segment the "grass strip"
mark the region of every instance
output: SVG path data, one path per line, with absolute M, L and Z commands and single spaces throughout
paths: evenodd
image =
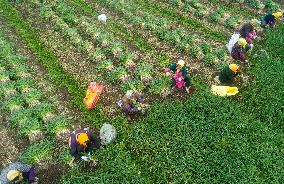
M 10 4 L 5 0 L 0 0 L 0 6 L 2 7 L 2 11 L 3 15 L 8 23 L 13 27 L 14 27 L 17 33 L 22 39 L 24 43 L 28 46 L 41 62 L 47 71 L 52 80 L 61 86 L 61 87 L 66 88 L 71 97 L 71 101 L 73 105 L 83 112 L 87 120 L 96 124 L 102 120 L 102 117 L 99 112 L 99 108 L 97 108 L 93 111 L 88 111 L 82 102 L 85 93 L 85 89 L 80 87 L 79 81 L 75 79 L 72 75 L 66 72 L 63 68 L 57 61 L 56 57 L 43 43 L 40 39 L 35 30 L 28 24 L 17 10 Z

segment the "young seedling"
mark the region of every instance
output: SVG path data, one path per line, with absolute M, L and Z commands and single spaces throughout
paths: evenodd
M 201 59 L 205 56 L 204 55 L 201 48 L 199 46 L 193 45 L 192 45 L 190 49 L 190 52 L 192 56 L 200 60 Z
M 110 43 L 111 42 L 110 35 L 103 33 L 102 33 L 97 37 L 97 41 L 101 44 L 102 47 L 107 47 Z
M 35 85 L 35 81 L 34 80 L 22 79 L 20 80 L 18 80 L 15 84 L 16 87 L 18 91 L 22 92 L 20 93 L 25 93 L 29 92 L 29 91 L 33 88 L 31 87 Z
M 115 82 L 122 81 L 120 82 L 125 82 L 128 78 L 129 77 L 125 68 L 121 67 L 118 67 L 116 68 L 110 72 L 108 74 L 108 79 L 109 81 L 114 83 Z
M 0 68 L 0 83 L 6 83 L 11 82 L 9 75 L 9 72 L 5 71 L 5 68 L 1 67 Z
M 68 127 L 70 123 L 69 122 L 67 118 L 63 116 L 58 116 L 54 118 L 48 123 L 47 128 L 48 133 L 56 135 L 58 137 L 63 136 L 67 131 L 68 133 Z
M 32 107 L 36 106 L 40 104 L 39 100 L 43 97 L 43 95 L 42 91 L 40 91 L 36 89 L 32 88 L 29 92 L 23 94 L 23 97 L 27 104 L 31 107 Z
M 39 136 L 43 134 L 42 131 L 43 123 L 39 121 L 36 117 L 30 116 L 27 121 L 25 121 L 20 124 L 19 125 L 19 130 L 20 134 L 25 135 L 23 136 L 28 136 L 30 141 L 33 142 L 35 140 L 39 140 L 37 139 L 43 136 Z
M 213 54 L 209 53 L 205 55 L 203 59 L 204 64 L 210 66 L 214 65 L 217 61 L 217 57 Z
M 202 42 L 200 45 L 201 48 L 203 53 L 205 54 L 212 53 L 213 49 L 211 45 L 205 42 Z
M 99 62 L 105 59 L 106 59 L 106 57 L 104 53 L 103 49 L 102 49 L 98 47 L 97 47 L 95 51 L 90 54 L 89 59 L 89 60 L 97 62 Z
M 141 81 L 139 80 L 132 79 L 134 80 L 129 80 L 122 84 L 121 88 L 124 93 L 125 93 L 129 90 L 135 90 L 139 92 L 142 92 L 143 91 L 145 87 Z
M 114 56 L 114 57 L 118 58 L 121 54 L 123 50 L 123 46 L 124 47 L 122 43 L 118 42 L 113 42 L 115 43 L 112 43 L 110 47 L 110 51 Z
M 46 103 L 42 103 L 38 106 L 36 108 L 34 111 L 35 115 L 38 115 L 36 116 L 40 118 L 46 123 L 48 123 L 55 115 L 54 116 L 53 111 L 52 104 L 44 102 Z
M 7 98 L 16 94 L 17 93 L 15 85 L 15 82 L 12 81 L 8 83 L 0 83 L 0 87 L 1 91 L 0 92 L 0 96 L 5 96 L 3 97 Z
M 122 62 L 126 67 L 130 68 L 134 66 L 135 66 L 134 60 L 134 56 L 133 54 L 128 52 L 125 52 L 121 54 L 119 58 L 120 62 Z
M 99 71 L 112 71 L 114 67 L 113 64 L 114 63 L 110 60 L 105 60 L 100 63 L 99 64 L 97 68 Z
M 163 97 L 165 97 L 170 94 L 170 80 L 166 77 L 164 76 L 160 76 L 151 81 L 149 92 L 155 94 L 155 95 L 159 95 Z
M 15 112 L 23 107 L 24 102 L 21 97 L 22 96 L 17 95 L 12 97 L 11 97 L 5 100 L 3 104 L 2 108 L 10 111 L 10 113 L 11 113 Z
M 145 63 L 138 67 L 136 72 L 142 82 L 147 83 L 151 81 L 152 80 L 153 66 L 149 64 Z
M 30 117 L 32 116 L 32 113 L 30 109 L 19 109 L 16 111 L 12 112 L 8 119 L 9 127 L 14 128 L 15 128 L 21 124 L 26 122 L 29 118 Z

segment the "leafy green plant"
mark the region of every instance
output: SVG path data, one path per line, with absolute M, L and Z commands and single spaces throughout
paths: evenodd
M 218 49 L 220 50 L 215 51 L 215 53 L 214 53 L 218 58 L 219 59 L 223 61 L 225 60 L 227 56 L 227 52 L 222 49 Z
M 215 55 L 213 54 L 209 53 L 205 55 L 203 59 L 203 63 L 204 63 L 209 66 L 211 66 L 215 64 L 216 63 L 216 59 L 217 59 Z
M 100 33 L 102 34 L 98 35 L 97 40 L 101 45 L 103 47 L 107 47 L 111 42 L 110 35 L 105 33 Z
M 170 0 L 170 2 L 173 6 L 177 6 L 177 7 L 181 5 L 182 3 L 182 1 L 180 0 Z
M 121 62 L 126 66 L 131 66 L 135 65 L 134 60 L 134 55 L 131 53 L 128 52 L 124 52 L 120 55 L 119 60 Z
M 201 48 L 203 53 L 205 54 L 212 53 L 213 49 L 211 45 L 206 42 L 202 42 L 200 45 L 200 49 Z
M 24 78 L 24 79 L 17 80 L 15 84 L 16 87 L 18 91 L 22 92 L 20 93 L 25 93 L 30 91 L 31 90 L 34 85 L 35 87 L 35 80 L 28 79 Z
M 97 47 L 95 51 L 96 52 L 91 53 L 89 57 L 89 60 L 97 62 L 101 61 L 105 59 L 106 59 L 106 57 L 104 53 L 103 49 L 102 49 L 98 47 Z
M 103 60 L 103 61 L 99 63 L 97 67 L 98 71 L 104 72 L 113 70 L 114 66 L 113 67 L 113 62 L 110 60 Z
M 110 72 L 109 72 L 107 77 L 109 81 L 113 83 L 115 82 L 122 81 L 122 82 L 126 80 L 128 77 L 128 76 L 127 72 L 125 68 L 120 66 L 121 67 L 116 67 L 115 69 Z
M 9 127 L 14 128 L 16 128 L 18 125 L 23 123 L 29 119 L 32 115 L 32 114 L 30 109 L 22 109 L 24 108 L 20 109 L 11 113 L 8 120 L 9 126 Z
M 0 96 L 3 96 L 8 97 L 16 94 L 17 93 L 16 88 L 15 82 L 10 82 L 6 83 L 0 83 L 0 87 L 1 91 L 0 92 Z
M 119 42 L 115 42 L 111 44 L 110 47 L 110 51 L 115 57 L 119 57 L 124 48 L 123 49 L 123 44 Z
M 241 19 L 237 16 L 233 16 L 231 17 L 225 21 L 225 27 L 230 28 L 235 28 L 238 23 L 240 20 Z
M 36 143 L 32 144 L 21 156 L 20 158 L 24 163 L 31 164 L 37 164 L 43 161 L 47 161 L 51 160 L 53 155 L 53 151 L 55 150 L 55 146 L 54 142 L 46 139 Z
M 150 64 L 144 63 L 138 67 L 136 71 L 137 76 L 139 76 L 141 81 L 144 82 L 148 82 L 152 80 L 153 66 Z
M 224 17 L 225 13 L 226 12 L 222 9 L 218 9 L 218 10 L 213 12 L 213 13 L 210 14 L 209 19 L 210 20 L 213 22 L 219 22 L 222 17 Z
M 48 133 L 57 135 L 58 134 L 62 131 L 66 130 L 68 127 L 70 123 L 66 117 L 62 116 L 57 116 L 54 118 L 48 123 L 47 128 Z
M 246 0 L 244 1 L 252 7 L 252 8 L 256 9 L 260 9 L 260 1 L 258 0 Z
M 5 83 L 10 81 L 9 72 L 5 71 L 6 70 L 1 67 L 0 72 L 0 83 Z
M 195 45 L 192 45 L 190 48 L 190 53 L 193 57 L 197 58 L 201 58 L 203 55 L 202 50 L 199 46 Z
M 164 76 L 160 76 L 158 77 L 153 80 L 152 81 L 150 85 L 149 92 L 154 94 L 157 95 L 161 95 L 166 92 L 169 88 L 170 86 L 170 82 L 169 78 L 168 78 Z
M 17 96 L 8 97 L 10 98 L 6 99 L 2 105 L 2 109 L 9 110 L 11 112 L 15 112 L 17 110 L 21 109 L 24 103 L 24 102 L 20 95 L 15 95 Z
M 145 87 L 141 81 L 139 80 L 131 79 L 133 80 L 128 80 L 122 84 L 121 88 L 124 93 L 125 93 L 129 90 L 135 90 L 141 92 L 143 91 Z
M 279 4 L 274 2 L 271 0 L 265 0 L 264 3 L 265 7 L 269 12 L 273 12 L 278 10 L 279 8 L 280 10 L 280 5 Z
M 43 119 L 51 114 L 52 114 L 53 110 L 52 104 L 48 103 L 49 102 L 45 102 L 40 104 L 35 108 L 37 109 L 34 109 L 34 114 L 39 117 Z
M 19 133 L 25 136 L 29 136 L 35 132 L 41 131 L 43 126 L 43 123 L 40 121 L 35 117 L 30 117 L 25 121 L 21 122 L 19 125 Z
M 43 92 L 37 89 L 33 88 L 31 89 L 26 93 L 23 94 L 23 98 L 26 102 L 28 104 L 31 106 L 35 106 L 39 104 L 40 103 L 39 101 L 43 96 Z

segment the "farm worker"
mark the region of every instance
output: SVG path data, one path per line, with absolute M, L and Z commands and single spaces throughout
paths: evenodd
M 240 36 L 245 39 L 246 39 L 247 43 L 250 44 L 251 48 L 253 47 L 253 40 L 257 37 L 257 33 L 252 24 L 251 23 L 247 23 L 245 24 L 244 24 L 240 30 Z
M 249 47 L 245 47 L 247 46 L 247 41 L 243 38 L 239 38 L 237 42 L 237 44 L 236 42 L 232 49 L 231 55 L 233 59 L 240 60 L 244 63 L 246 63 L 249 61 L 246 58 L 246 53 L 248 49 L 249 51 Z
M 274 27 L 276 23 L 277 20 L 282 16 L 282 12 L 278 11 L 279 12 L 271 13 L 267 14 L 261 21 L 261 26 L 265 28 L 270 27 Z
M 231 83 L 235 77 L 239 74 L 239 69 L 241 68 L 237 65 L 235 64 L 231 64 L 227 66 L 221 71 L 221 72 L 219 76 L 219 81 L 222 83 Z
M 84 153 L 88 153 L 89 154 L 93 153 L 95 148 L 99 148 L 101 146 L 101 142 L 99 137 L 95 134 L 90 132 L 90 131 L 85 128 L 86 129 L 75 130 L 71 135 L 69 139 L 70 154 L 76 159 L 81 159 L 85 161 L 91 161 L 96 162 L 96 161 L 87 156 L 84 155 Z
M 37 184 L 38 179 L 35 174 L 35 168 L 30 165 L 25 164 L 17 162 L 13 163 L 11 163 L 7 166 L 1 171 L 0 180 L 0 184 L 10 184 L 19 183 L 26 179 L 29 181 L 29 184 Z
M 134 90 L 128 90 L 121 100 L 117 102 L 118 106 L 122 109 L 125 114 L 127 114 L 129 122 L 131 119 L 132 121 L 133 115 L 134 115 L 140 112 L 142 112 L 142 108 L 143 106 L 142 101 L 143 103 L 143 98 L 141 94 Z
M 182 89 L 180 88 L 185 88 L 187 93 L 190 93 L 189 90 L 191 88 L 191 84 L 190 79 L 187 75 L 187 70 L 185 65 L 185 61 L 183 60 L 179 60 L 178 63 L 174 63 L 170 65 L 170 67 L 165 69 L 166 75 L 171 75 L 171 71 L 173 73 L 172 76 L 172 82 L 177 88 Z

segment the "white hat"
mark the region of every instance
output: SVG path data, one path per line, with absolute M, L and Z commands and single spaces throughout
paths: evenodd
M 102 14 L 98 16 L 98 20 L 101 21 L 106 22 L 107 17 L 106 16 L 105 14 Z
M 185 61 L 183 60 L 179 60 L 178 62 L 178 66 L 179 64 L 182 68 L 185 64 Z

